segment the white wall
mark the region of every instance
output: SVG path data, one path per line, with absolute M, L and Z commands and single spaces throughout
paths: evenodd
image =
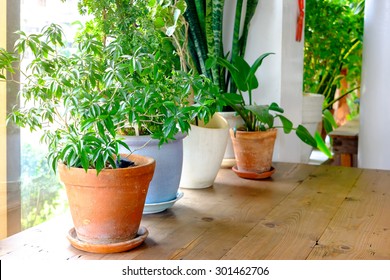
M 298 13 L 298 6 L 297 1 L 285 0 L 260 0 L 255 15 L 252 22 L 248 40 L 246 58 L 251 65 L 260 55 L 266 52 L 273 52 L 276 54 L 266 58 L 258 73 L 260 85 L 254 94 L 254 101 L 258 104 L 268 104 L 272 102 L 276 102 L 285 109 L 286 116 L 296 124 L 300 123 L 302 119 L 302 90 L 303 68 L 303 39 L 300 43 L 295 41 L 296 24 Z M 274 161 L 298 162 L 302 159 L 300 157 L 301 142 L 294 133 L 287 135 L 280 131 L 277 138 L 274 155 Z M 231 45 L 231 32 L 234 18 L 235 0 L 230 1 L 226 0 L 226 4 L 229 1 L 232 8 L 226 7 L 224 17 L 224 41 L 225 49 L 230 49 Z
M 364 41 L 363 54 L 362 80 L 361 95 L 360 120 L 358 163 L 359 167 L 365 168 L 384 169 L 390 170 L 390 148 L 389 144 L 390 134 L 390 114 L 388 113 L 390 105 L 390 51 L 390 0 L 377 1 L 373 0 L 366 0 L 365 5 Z

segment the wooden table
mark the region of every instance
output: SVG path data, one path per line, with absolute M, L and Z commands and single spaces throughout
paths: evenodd
M 276 172 L 270 180 L 254 181 L 239 178 L 228 168 L 221 168 L 213 187 L 200 190 L 183 190 L 185 196 L 170 209 L 160 214 L 143 215 L 142 225 L 149 229 L 149 236 L 141 246 L 128 252 L 115 254 L 96 254 L 83 252 L 71 247 L 65 236 L 72 224 L 68 214 L 0 241 L 0 259 L 161 259 L 280 259 L 284 260 L 297 259 L 390 259 L 390 171 L 367 170 L 334 166 L 275 163 Z
M 355 118 L 355 119 L 348 121 L 343 125 L 330 132 L 329 135 L 333 141 L 332 148 L 334 154 L 333 163 L 334 165 L 338 165 L 350 167 L 357 167 L 358 153 L 358 146 L 359 136 L 360 122 L 359 118 Z

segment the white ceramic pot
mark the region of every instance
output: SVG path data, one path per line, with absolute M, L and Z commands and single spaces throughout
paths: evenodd
M 223 159 L 229 135 L 229 126 L 226 120 L 219 114 L 214 114 L 210 122 L 205 125 L 204 123 L 199 123 L 198 126 L 191 125 L 191 129 L 187 137 L 183 141 L 183 165 L 180 184 L 180 188 L 189 188 L 193 189 L 200 188 L 206 188 L 212 186 L 219 170 Z
M 236 115 L 236 112 L 219 112 L 220 115 L 225 118 L 228 123 L 230 128 L 238 127 L 244 124 L 244 122 L 242 118 L 238 115 Z M 229 136 L 228 139 L 227 144 L 224 155 L 224 159 L 234 159 L 235 157 L 234 151 L 231 138 Z
M 324 96 L 322 94 L 318 94 L 304 93 L 303 98 L 302 125 L 307 128 L 311 135 L 314 135 L 319 125 L 322 121 L 322 109 L 324 100 Z M 308 163 L 310 159 L 310 156 L 312 152 L 313 148 L 307 144 L 301 143 L 301 163 Z

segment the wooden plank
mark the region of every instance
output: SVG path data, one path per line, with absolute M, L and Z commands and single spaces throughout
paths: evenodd
M 344 125 L 336 129 L 329 134 L 333 141 L 332 145 L 332 149 L 334 153 L 334 164 L 344 166 L 352 167 L 352 166 L 356 167 L 357 165 L 358 144 L 358 140 L 359 128 L 360 123 L 358 118 L 348 121 L 345 125 Z
M 329 134 L 330 137 L 337 136 L 354 137 L 358 136 L 360 128 L 360 122 L 359 118 L 355 118 L 355 119 L 349 121 L 344 124 L 344 125 L 337 128 L 331 132 Z
M 51 220 L 38 226 L 23 231 L 23 232 L 13 235 L 0 243 L 0 260 L 28 260 L 32 258 L 38 260 L 64 260 L 76 256 L 80 251 L 72 248 L 66 238 L 67 231 L 71 228 L 71 220 L 70 215 L 65 215 Z
M 342 154 L 340 155 L 341 157 L 341 166 L 351 167 L 353 163 L 352 155 L 350 154 Z
M 311 251 L 342 202 L 360 175 L 362 171 L 358 169 L 350 168 L 344 168 L 321 165 L 276 207 L 231 250 L 222 259 L 305 259 Z M 333 177 L 328 175 L 333 173 Z
M 358 152 L 358 138 L 356 137 L 351 138 L 349 137 L 334 136 L 333 139 L 333 144 L 332 148 L 335 153 L 342 153 L 357 154 Z
M 309 256 L 310 259 L 390 259 L 390 176 L 389 171 L 365 170 L 359 180 L 351 191 L 345 198 L 339 210 L 320 239 L 318 244 Z

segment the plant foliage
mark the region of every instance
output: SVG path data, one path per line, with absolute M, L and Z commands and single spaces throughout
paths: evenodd
M 41 33 L 29 35 L 19 31 L 20 39 L 16 42 L 14 54 L 0 49 L 1 78 L 5 79 L 7 70 L 12 81 L 12 73 L 21 70 L 14 68 L 14 63 L 21 61 L 27 52 L 32 52 L 33 59 L 24 75 L 27 79 L 20 93 L 30 106 L 22 106 L 13 110 L 8 119 L 23 127 L 44 131 L 43 139 L 49 146 L 49 162 L 54 171 L 59 160 L 70 166 L 81 167 L 85 169 L 94 168 L 99 172 L 106 167 L 115 168 L 120 144 L 130 150 L 121 139 L 119 133 L 131 130 L 146 132 L 162 144 L 174 138 L 179 131 L 185 132 L 189 131 L 191 121 L 200 109 L 190 105 L 191 87 L 193 83 L 202 84 L 202 78 L 193 76 L 181 70 L 180 58 L 176 53 L 171 41 L 156 23 L 156 16 L 149 1 L 135 1 L 111 0 L 98 1 L 80 0 L 79 7 L 81 12 L 93 15 L 93 19 L 86 24 L 75 39 L 75 51 L 70 54 L 64 51 L 64 42 L 62 28 L 55 24 L 47 25 Z
M 255 74 L 265 58 L 273 53 L 266 53 L 262 55 L 250 66 L 242 57 L 238 56 L 235 64 L 230 63 L 227 59 L 218 58 L 217 62 L 228 69 L 237 87 L 237 93 L 226 93 L 221 96 L 224 101 L 239 114 L 244 121 L 245 125 L 244 129 L 248 131 L 265 131 L 272 128 L 277 127 L 275 120 L 277 118 L 279 119 L 284 132 L 287 134 L 294 130 L 295 130 L 297 136 L 305 143 L 314 147 L 318 147 L 316 141 L 304 126 L 300 125 L 296 128 L 293 127 L 293 123 L 283 115 L 284 111 L 277 103 L 272 103 L 269 105 L 256 105 L 252 100 L 252 91 L 260 85 Z

